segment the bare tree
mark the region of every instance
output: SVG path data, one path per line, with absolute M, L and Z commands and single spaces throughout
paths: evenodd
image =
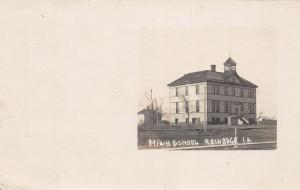
M 151 88 L 150 92 L 145 92 L 144 94 L 146 101 L 146 103 L 145 107 L 150 108 L 151 112 L 151 127 L 156 120 L 156 124 L 158 127 L 159 122 L 159 118 L 163 118 L 161 117 L 167 113 L 162 109 L 164 108 L 163 105 L 164 99 L 162 98 L 153 98 L 152 94 L 152 90 Z
M 152 109 L 153 109 L 154 99 L 153 101 L 152 94 L 152 88 L 150 92 L 148 92 L 148 91 L 144 93 L 144 95 L 146 99 L 146 107 L 148 107 L 148 106 Z
M 154 100 L 154 108 L 156 112 L 156 123 L 158 128 L 159 121 L 159 117 L 163 118 L 162 117 L 165 113 L 163 110 L 163 98 L 157 99 L 156 97 Z
M 187 124 L 189 127 L 190 117 L 190 108 L 189 101 L 186 96 L 182 95 L 181 97 L 180 95 L 180 98 L 183 102 L 184 105 L 183 106 L 184 109 L 187 114 L 187 120 L 188 118 Z

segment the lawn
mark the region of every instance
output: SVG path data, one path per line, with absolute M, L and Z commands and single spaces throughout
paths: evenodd
M 237 134 L 235 139 L 235 128 L 219 128 L 209 129 L 209 126 L 206 132 L 202 129 L 160 130 L 138 130 L 138 149 L 160 149 L 181 150 L 181 149 L 196 150 L 261 150 L 276 149 L 277 145 L 277 126 L 259 126 L 255 127 L 240 127 L 236 129 Z M 236 144 L 237 142 L 237 146 L 233 146 Z

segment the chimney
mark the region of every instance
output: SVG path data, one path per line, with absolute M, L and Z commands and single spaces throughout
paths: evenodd
M 212 72 L 216 72 L 216 65 L 211 65 L 211 70 Z

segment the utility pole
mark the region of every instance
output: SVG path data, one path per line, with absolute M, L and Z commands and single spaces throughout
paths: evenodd
M 154 119 L 154 113 L 153 110 L 154 112 L 153 108 L 153 104 L 152 93 L 152 89 L 150 90 L 151 92 L 151 127 L 152 127 Z
M 153 106 L 152 93 L 152 88 L 151 91 L 151 107 L 153 111 Z
M 156 124 L 158 128 L 158 108 L 157 99 L 155 99 L 156 107 Z

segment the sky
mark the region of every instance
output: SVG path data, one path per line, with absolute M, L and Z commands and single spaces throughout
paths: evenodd
M 139 98 L 138 103 L 139 109 L 142 109 L 146 104 L 144 93 L 153 90 L 153 97 L 163 98 L 164 102 L 165 110 L 168 110 L 168 97 L 169 93 L 167 84 L 187 73 L 210 69 L 210 64 L 215 64 L 218 72 L 223 72 L 223 64 L 230 55 L 237 63 L 237 71 L 239 75 L 257 85 L 258 85 L 257 94 L 257 112 L 262 111 L 265 116 L 272 117 L 276 117 L 277 113 L 277 46 L 276 29 L 271 27 L 154 27 L 148 28 L 141 30 L 139 45 L 140 45 L 139 58 Z

